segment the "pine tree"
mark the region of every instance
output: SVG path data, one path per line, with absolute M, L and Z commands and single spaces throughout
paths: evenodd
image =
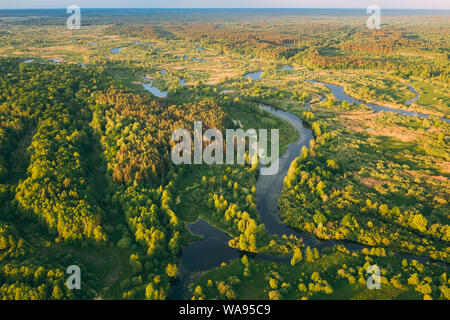
M 293 256 L 291 260 L 291 265 L 294 266 L 299 262 L 301 261 L 303 257 L 302 258 L 302 253 L 300 249 L 301 248 L 296 248 L 295 247 Z
M 309 246 L 306 249 L 306 255 L 305 260 L 308 262 L 314 262 L 314 257 L 312 252 Z

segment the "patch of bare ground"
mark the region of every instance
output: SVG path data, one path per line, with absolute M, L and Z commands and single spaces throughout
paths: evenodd
M 372 133 L 372 128 L 370 120 L 376 116 L 374 113 L 368 113 L 365 111 L 361 111 L 357 110 L 359 111 L 344 112 L 339 115 L 339 118 L 344 126 L 356 132 L 363 133 Z M 369 130 L 364 127 L 369 127 Z
M 402 155 L 403 158 L 413 162 L 424 162 L 424 163 L 428 161 L 429 164 L 428 164 L 430 168 L 433 168 L 438 170 L 444 174 L 450 174 L 450 162 L 441 160 L 442 159 L 430 159 L 426 157 L 428 156 L 418 155 L 414 155 L 406 153 Z
M 442 170 L 442 172 L 446 174 L 450 174 L 450 162 L 446 161 L 444 161 L 438 164 L 438 165 Z
M 236 92 L 236 90 L 227 89 L 229 90 L 224 90 L 221 92 L 219 93 L 222 94 L 231 94 Z
M 381 186 L 387 183 L 387 182 L 379 180 L 369 177 L 358 177 L 360 183 L 367 186 L 372 188 L 377 186 Z
M 385 136 L 394 138 L 404 142 L 409 142 L 414 141 L 420 138 L 421 134 L 410 129 L 402 127 L 396 126 L 380 126 L 376 124 L 374 120 L 378 115 L 374 113 L 368 113 L 365 111 L 355 111 L 353 112 L 347 112 L 340 115 L 341 120 L 342 119 L 345 126 L 355 131 L 360 132 L 365 132 L 372 135 L 377 136 Z
M 320 94 L 316 93 L 312 93 L 312 97 L 313 96 L 309 103 L 310 104 L 312 105 L 317 103 L 321 101 L 322 100 L 322 96 Z
M 418 171 L 410 170 L 404 170 L 404 173 L 412 177 L 413 178 L 423 178 L 427 180 L 438 180 L 445 183 L 448 183 L 449 179 L 447 177 L 443 176 L 432 176 Z M 448 162 L 446 163 L 450 165 L 450 163 Z
M 31 51 L 36 51 L 40 53 L 47 53 L 60 50 L 60 51 L 77 52 L 86 52 L 90 49 L 87 48 L 70 45 L 64 45 L 62 46 L 54 46 L 42 48 L 30 48 Z
M 345 120 L 349 119 L 348 120 L 356 121 L 354 120 L 361 121 L 366 121 L 375 118 L 377 115 L 375 113 L 367 112 L 368 111 L 354 110 L 356 111 L 342 112 L 344 113 L 340 114 L 340 118 Z
M 215 75 L 208 80 L 208 84 L 213 85 L 218 84 L 219 82 L 227 77 L 230 78 L 234 76 L 235 74 L 235 72 L 231 71 L 223 71 L 223 70 L 221 71 L 216 73 L 212 73 Z
M 419 135 L 414 133 L 410 130 L 406 130 L 398 127 L 392 126 L 390 127 L 380 127 L 376 128 L 372 127 L 372 130 L 369 131 L 370 134 L 378 136 L 386 136 L 394 138 L 404 142 L 409 142 L 417 140 L 419 137 Z

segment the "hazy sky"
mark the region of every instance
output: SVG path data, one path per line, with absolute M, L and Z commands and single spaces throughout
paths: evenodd
M 373 4 L 385 9 L 392 8 L 423 9 L 450 9 L 450 0 L 313 0 L 223 0 L 216 1 L 212 0 L 112 0 L 12 0 L 0 0 L 0 9 L 27 8 L 64 8 L 72 4 L 80 6 L 82 8 L 192 8 L 295 8 L 365 8 Z

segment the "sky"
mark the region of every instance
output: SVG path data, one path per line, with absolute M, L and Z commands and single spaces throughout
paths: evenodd
M 0 0 L 0 9 L 51 8 L 66 8 L 70 5 L 77 5 L 83 8 L 366 8 L 370 5 L 376 5 L 383 9 L 450 9 L 450 0 L 313 0 L 222 0 L 217 1 L 211 0 L 111 0 L 8 0 Z

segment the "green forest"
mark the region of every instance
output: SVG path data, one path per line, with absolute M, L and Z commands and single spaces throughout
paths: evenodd
M 376 299 L 449 300 L 450 224 L 450 62 L 450 16 L 418 16 L 413 23 L 406 16 L 388 17 L 380 30 L 368 30 L 363 17 L 273 15 L 269 18 L 243 14 L 207 15 L 186 13 L 185 20 L 171 14 L 160 16 L 121 13 L 118 20 L 99 14 L 86 15 L 81 30 L 67 30 L 64 14 L 28 18 L 0 11 L 0 300 L 85 300 L 98 299 L 163 300 L 167 299 L 220 300 L 371 300 Z M 289 158 L 285 174 L 266 179 L 260 175 L 261 163 L 253 163 L 246 151 L 244 164 L 174 164 L 171 157 L 173 131 L 184 128 L 193 134 L 195 121 L 202 121 L 203 130 L 278 129 L 280 157 Z M 73 264 L 81 268 L 81 290 L 67 288 L 67 268 Z M 372 265 L 379 266 L 380 290 L 367 287 Z M 196 245 L 208 251 L 194 253 Z M 205 257 L 205 266 L 196 266 Z M 339 92 L 326 83 L 343 89 Z

